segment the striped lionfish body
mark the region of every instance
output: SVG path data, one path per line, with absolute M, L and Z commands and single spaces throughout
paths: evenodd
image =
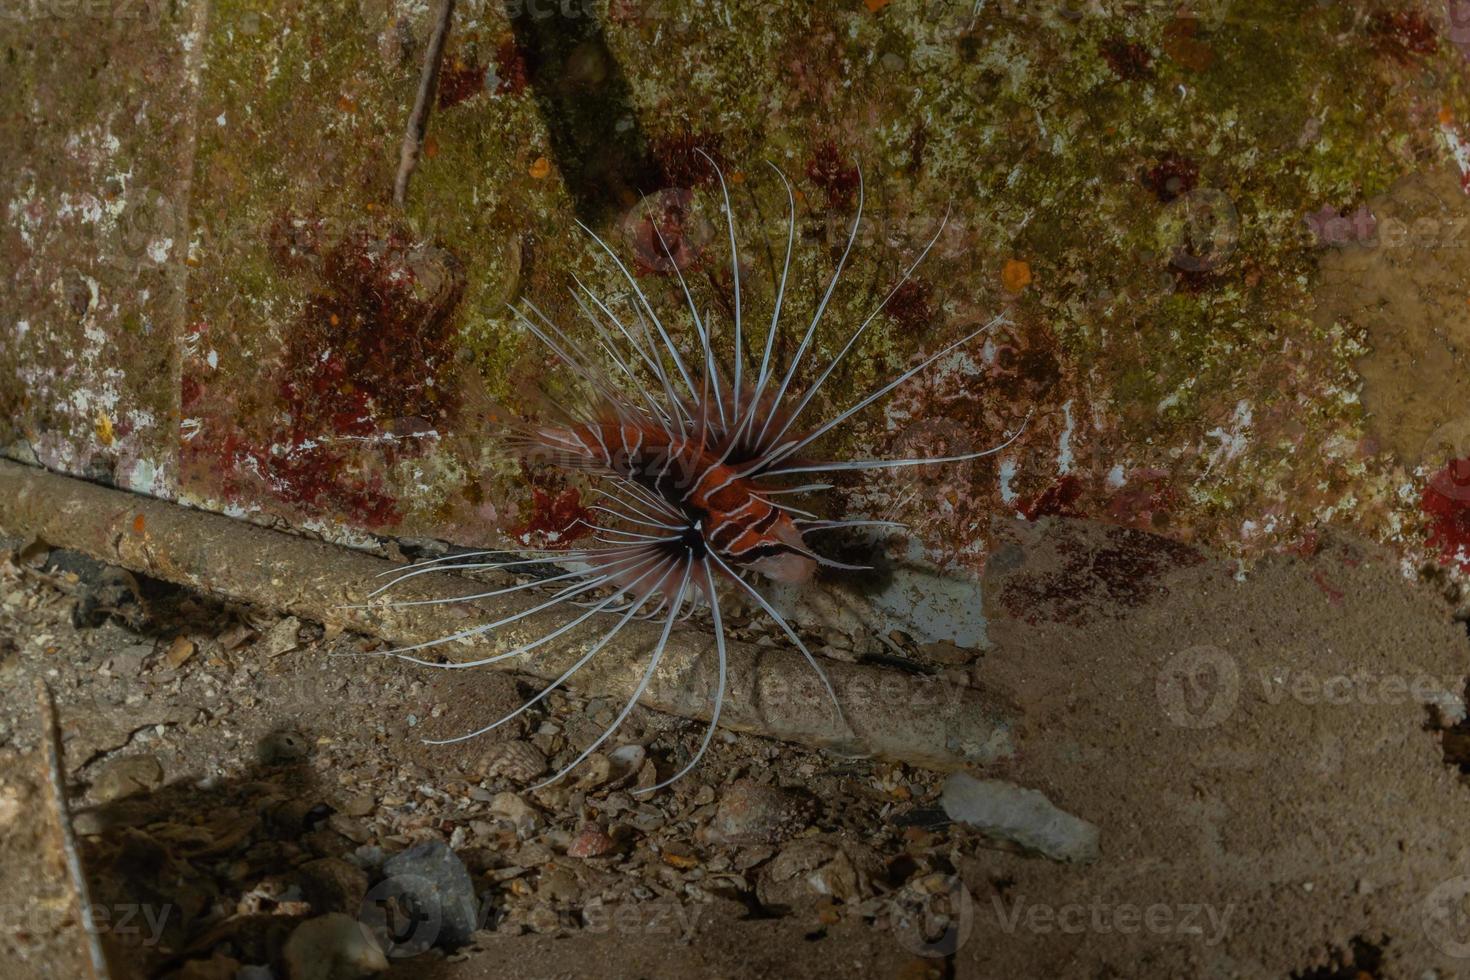
M 414 576 L 455 568 L 513 570 L 555 559 L 573 566 L 564 573 L 449 601 L 474 599 L 555 585 L 552 595 L 513 616 L 389 653 L 414 663 L 446 669 L 474 667 L 525 655 L 590 622 L 607 628 L 563 675 L 511 714 L 446 743 L 472 738 L 506 723 L 549 695 L 601 652 L 634 617 L 662 622 L 660 635 L 634 694 L 600 737 L 541 786 L 559 779 L 597 749 L 627 717 L 657 671 L 676 619 L 708 607 L 719 662 L 708 727 L 690 761 L 653 790 L 689 772 L 707 750 L 718 723 L 726 685 L 726 641 L 721 605 L 730 595 L 746 599 L 771 618 L 819 676 L 841 721 L 841 706 L 826 675 L 797 633 L 754 584 L 764 580 L 796 584 L 808 581 L 819 566 L 853 568 L 823 557 L 807 545 L 806 534 L 839 527 L 900 526 L 881 520 L 822 520 L 788 501 L 831 488 L 829 484 L 796 482 L 808 474 L 885 469 L 975 459 L 1009 447 L 1026 425 L 990 450 L 936 458 L 812 461 L 811 450 L 823 437 L 944 356 L 988 330 L 993 323 L 959 338 L 823 422 L 800 422 L 815 396 L 935 243 L 938 232 L 835 357 L 802 387 L 796 381 L 856 238 L 864 207 L 862 182 L 845 249 L 790 361 L 782 370 L 772 356 L 781 321 L 797 221 L 791 183 L 773 166 L 788 195 L 788 230 L 785 258 L 759 359 L 749 369 L 733 213 L 723 174 L 706 155 L 723 191 L 733 283 L 730 363 L 716 357 L 712 323 L 700 315 L 678 264 L 663 244 L 683 294 L 693 335 L 682 347 L 628 268 L 602 239 L 583 226 L 621 273 L 629 289 L 619 310 L 578 282 L 572 293 L 598 346 L 579 345 L 529 300 L 511 313 L 558 358 L 586 395 L 582 405 L 547 403 L 558 422 L 513 424 L 505 444 L 529 462 L 547 463 L 584 476 L 600 499 L 584 522 L 595 544 L 578 550 L 530 551 L 508 561 L 498 552 L 473 552 L 421 563 L 377 591 Z M 488 632 L 541 611 L 569 607 L 583 610 L 543 637 L 478 661 L 439 663 L 411 656 L 416 651 Z
M 687 532 L 677 541 L 668 542 L 668 551 L 688 547 L 700 561 L 708 549 L 719 553 L 731 567 L 762 573 L 767 578 L 789 584 L 802 584 L 811 578 L 819 559 L 805 549 L 799 528 L 788 512 L 762 496 L 762 486 L 741 471 L 740 463 L 699 438 L 675 439 L 659 427 L 609 422 L 557 430 L 542 430 L 541 437 L 547 445 L 567 446 L 566 451 L 588 467 L 636 485 L 680 512 Z

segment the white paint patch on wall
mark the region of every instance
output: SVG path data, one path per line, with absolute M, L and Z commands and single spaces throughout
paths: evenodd
M 1229 427 L 1218 427 L 1208 432 L 1207 437 L 1218 440 L 1219 444 L 1211 454 L 1206 472 L 1211 472 L 1218 463 L 1231 461 L 1243 452 L 1248 444 L 1248 434 L 1253 423 L 1253 410 L 1248 400 L 1242 400 L 1237 403 Z
M 1012 483 L 1017 473 L 1017 464 L 1014 458 L 1008 456 L 999 463 L 999 492 L 1004 503 L 1010 504 L 1015 502 L 1018 496 L 1013 488 Z
M 1073 461 L 1072 439 L 1074 432 L 1075 424 L 1072 412 L 1073 401 L 1069 400 L 1063 405 L 1064 421 L 1064 428 L 1059 437 L 1057 461 L 1059 475 L 1065 475 L 1071 472 Z

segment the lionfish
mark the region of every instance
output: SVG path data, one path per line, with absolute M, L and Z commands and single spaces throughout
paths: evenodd
M 863 212 L 864 188 L 859 171 L 857 203 L 846 244 L 793 356 L 783 372 L 772 359 L 786 296 L 796 229 L 796 203 L 791 183 L 775 164 L 769 164 L 785 187 L 788 209 L 785 257 L 758 367 L 746 371 L 745 326 L 733 209 L 723 171 L 701 151 L 719 180 L 731 256 L 733 359 L 726 371 L 716 357 L 712 322 L 700 310 L 656 220 L 651 222 L 684 296 L 698 345 L 692 356 L 684 352 L 624 261 L 590 227 L 578 222 L 626 280 L 632 316 L 622 315 L 574 276 L 570 291 L 607 361 L 600 365 L 530 300 L 509 308 L 516 320 L 552 352 L 589 396 L 581 408 L 549 408 L 560 417 L 555 424 L 509 422 L 506 446 L 525 460 L 546 462 L 594 481 L 596 523 L 581 519 L 597 546 L 579 549 L 498 551 L 466 552 L 417 563 L 371 596 L 413 576 L 452 569 L 507 570 L 553 561 L 575 565 L 574 570 L 471 596 L 401 603 L 405 605 L 475 600 L 564 582 L 552 596 L 524 611 L 438 639 L 384 652 L 422 666 L 457 669 L 487 665 L 529 653 L 599 615 L 615 621 L 564 674 L 513 712 L 471 733 L 428 743 L 449 744 L 485 734 L 525 712 L 571 679 L 634 619 L 661 619 L 662 630 L 636 689 L 601 736 L 537 789 L 561 779 L 599 748 L 627 718 L 657 671 L 676 620 L 708 607 L 718 662 L 711 716 L 698 749 L 686 765 L 645 793 L 670 785 L 695 767 L 707 751 L 718 724 L 726 687 L 726 635 L 721 602 L 726 593 L 748 598 L 774 622 L 816 672 L 843 726 L 841 705 L 826 674 L 797 632 L 751 580 L 796 584 L 808 582 L 818 566 L 853 569 L 808 547 L 806 534 L 829 529 L 903 526 L 881 520 L 825 520 L 786 501 L 833 488 L 833 484 L 792 482 L 816 474 L 898 468 L 977 459 L 1002 451 L 1019 437 L 1029 418 L 1000 444 L 981 451 L 929 458 L 820 461 L 804 455 L 819 440 L 942 358 L 990 330 L 999 318 L 945 346 L 822 423 L 800 422 L 819 392 L 939 239 L 944 222 L 898 281 L 811 384 L 800 390 L 796 381 L 856 240 Z M 565 603 L 587 610 L 542 637 L 503 653 L 474 661 L 442 663 L 413 657 L 413 652 L 485 633 Z

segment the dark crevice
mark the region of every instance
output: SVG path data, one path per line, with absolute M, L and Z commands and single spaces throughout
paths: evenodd
M 533 91 L 551 141 L 552 150 L 580 220 L 594 228 L 633 204 L 641 194 L 653 191 L 661 185 L 660 176 L 639 123 L 628 82 L 609 47 L 601 25 L 587 4 L 530 4 L 507 0 L 506 6 Z
M 1470 717 L 1463 718 L 1452 724 L 1446 725 L 1438 710 L 1434 706 L 1430 706 L 1428 727 L 1440 733 L 1443 760 L 1446 765 L 1456 766 L 1463 775 L 1470 775 Z M 1470 680 L 1462 691 L 1462 698 L 1465 704 L 1470 705 Z
M 1292 973 L 1292 980 L 1373 980 L 1381 975 L 1384 963 L 1384 950 L 1390 943 L 1386 937 L 1377 942 L 1371 942 L 1360 936 L 1352 939 L 1347 950 L 1333 950 L 1328 964 Z

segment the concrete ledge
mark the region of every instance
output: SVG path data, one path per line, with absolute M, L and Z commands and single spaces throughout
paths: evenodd
M 402 644 L 431 640 L 528 609 L 545 598 L 515 594 L 467 604 L 346 610 L 380 583 L 375 576 L 399 566 L 371 555 L 0 460 L 0 530 L 86 553 L 104 561 L 217 596 L 252 603 Z M 721 723 L 725 727 L 814 746 L 943 769 L 996 763 L 1016 754 L 1019 720 L 1010 709 L 972 689 L 896 671 L 837 662 L 823 663 L 853 730 L 840 727 L 816 676 L 797 650 L 728 643 L 729 682 Z M 692 719 L 708 720 L 716 668 L 713 638 L 695 626 L 674 631 L 660 668 L 641 701 L 650 708 Z M 626 698 L 631 694 L 660 632 L 656 624 L 634 623 L 577 675 L 570 687 L 582 693 Z M 544 634 L 566 620 L 556 613 L 537 614 L 483 636 L 434 648 L 448 659 L 467 660 L 493 655 Z M 600 635 L 595 618 L 559 642 L 494 666 L 552 680 L 569 667 Z M 448 573 L 418 576 L 394 592 L 399 599 L 445 598 L 484 590 L 468 579 Z

